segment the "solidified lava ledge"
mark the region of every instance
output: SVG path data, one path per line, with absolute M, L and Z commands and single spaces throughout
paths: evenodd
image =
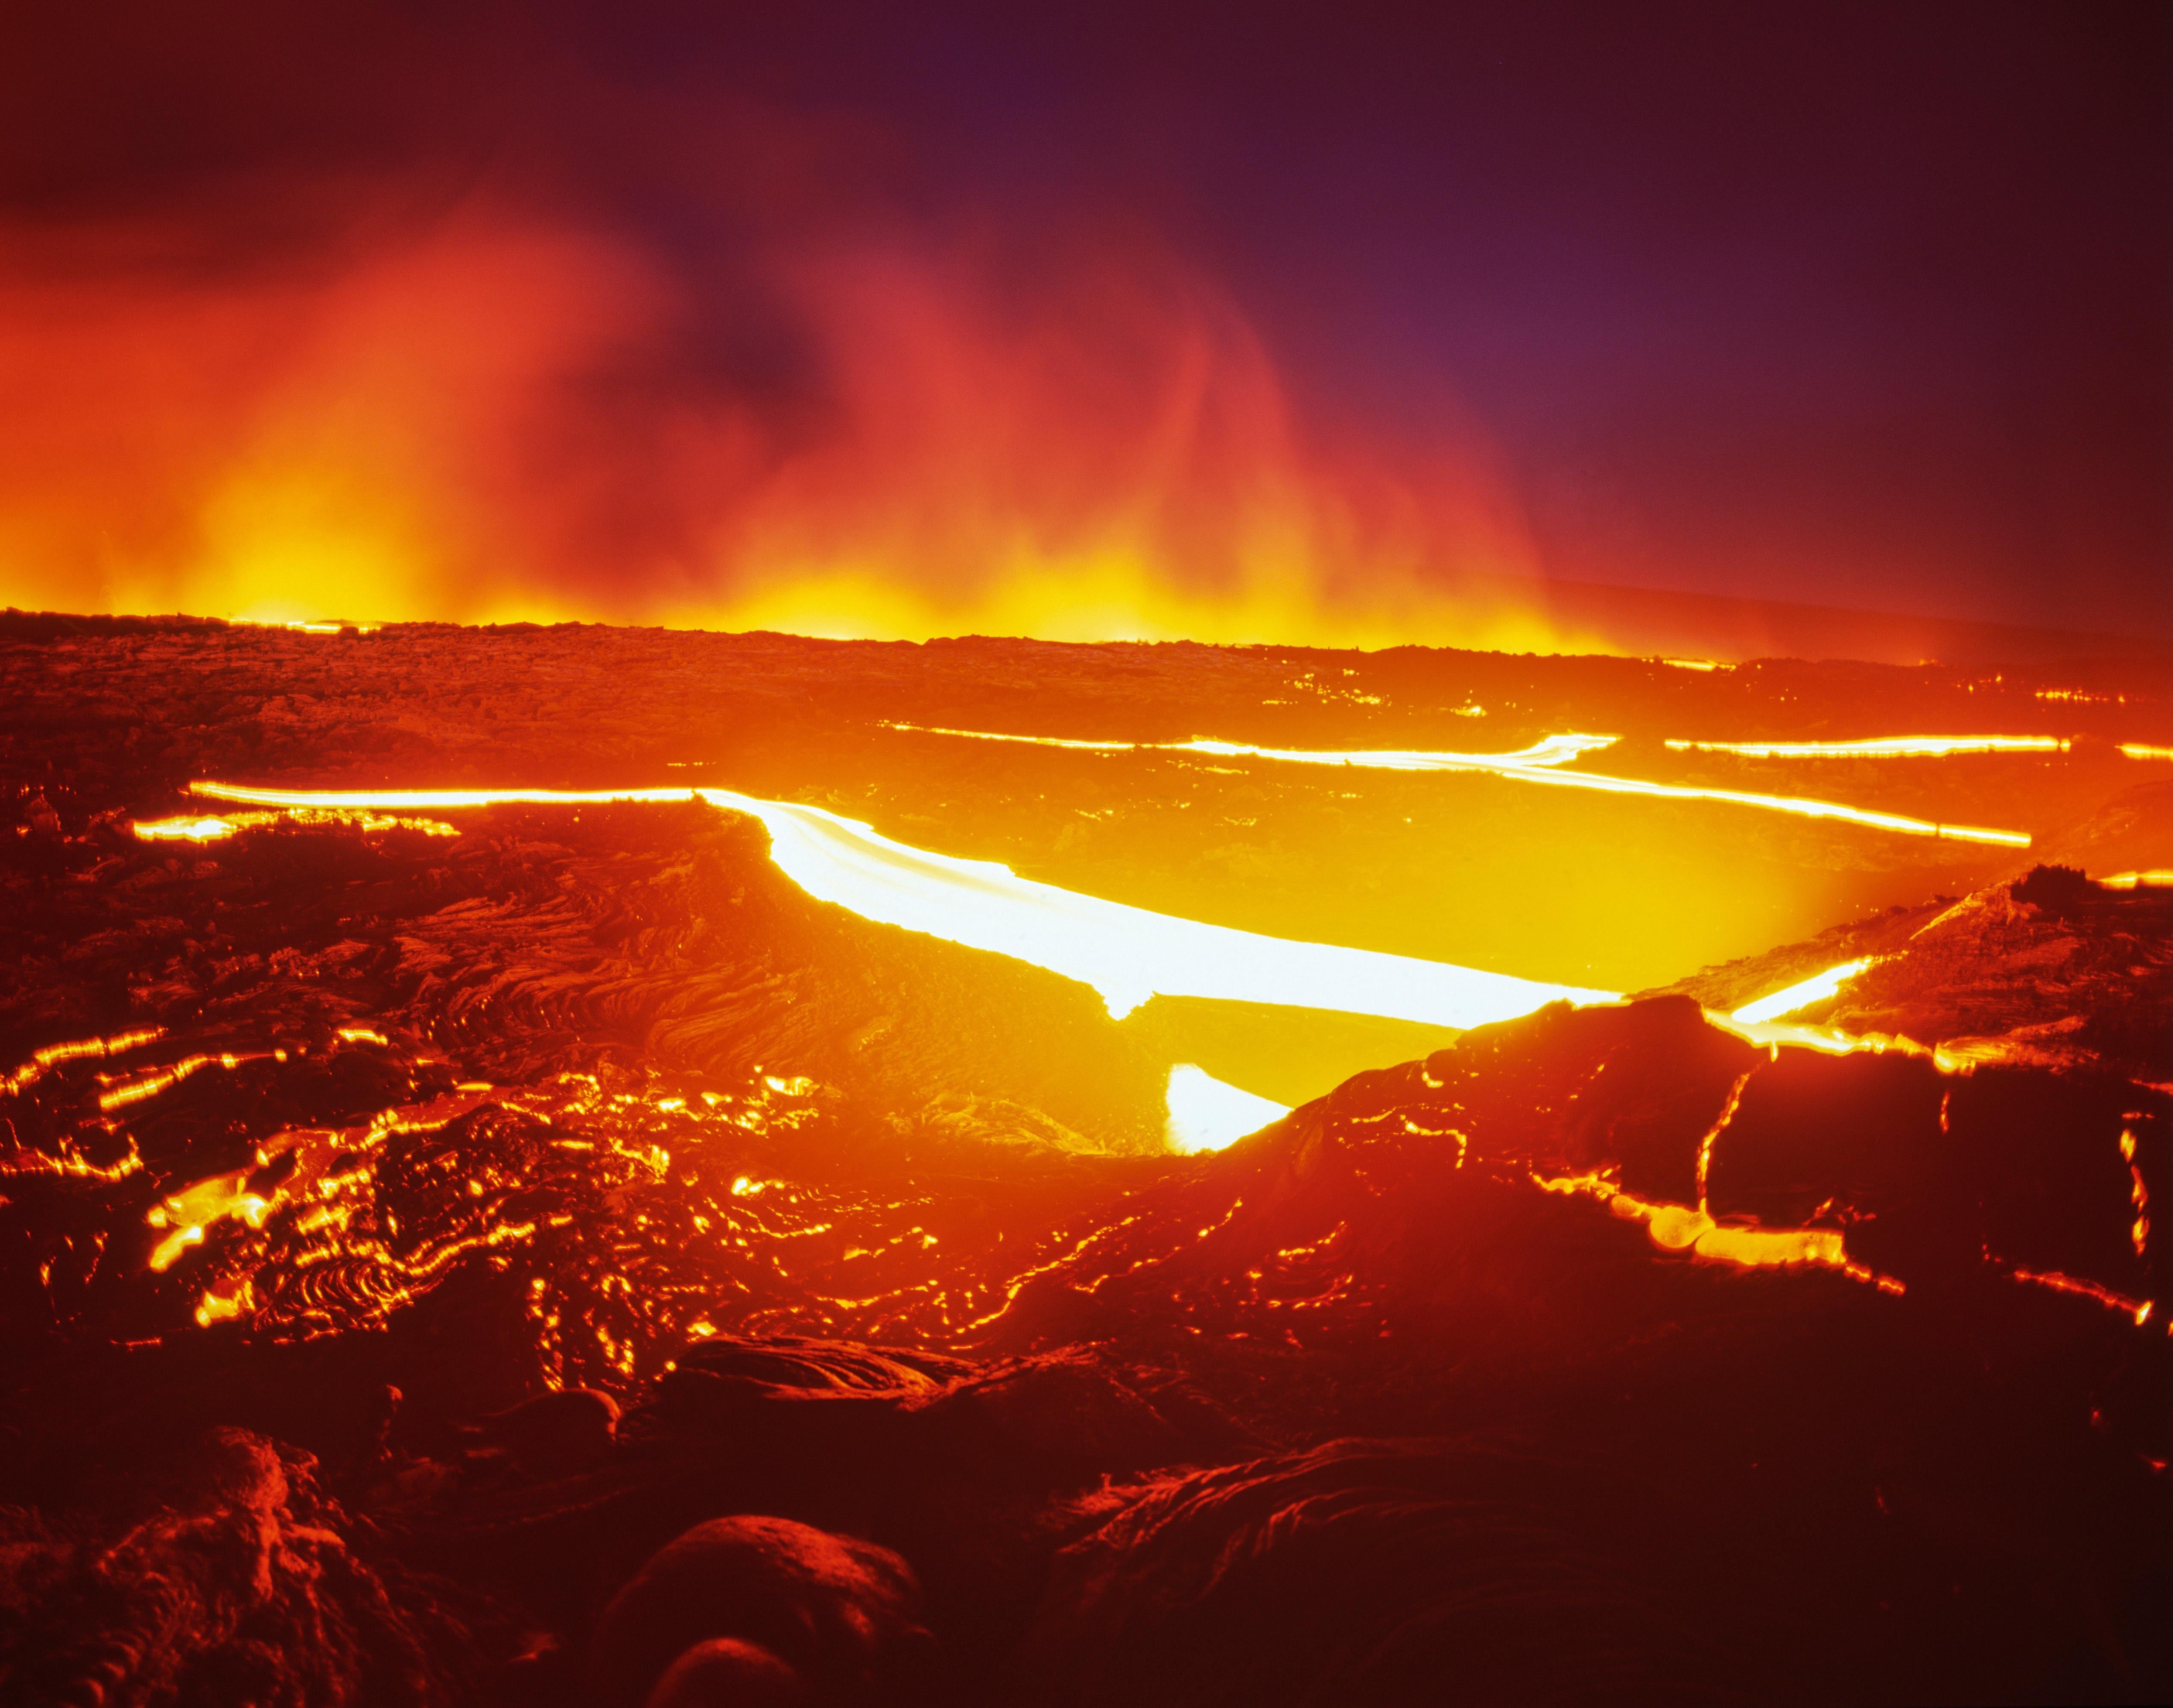
M 2173 1695 L 2173 1366 L 2161 1224 L 2173 1195 L 2173 713 L 2156 667 L 1982 671 L 1777 662 L 1697 673 L 1631 660 L 961 642 L 914 647 L 570 628 L 332 633 L 8 617 L 0 631 L 0 1691 L 11 1704 L 1211 1704 L 2163 1700 Z M 1062 971 L 825 901 L 774 859 L 778 821 L 701 797 L 265 808 L 190 790 L 203 782 L 302 792 L 726 789 L 914 849 L 1148 913 L 1586 989 L 1486 1023 L 1144 990 L 1132 1006 Z M 1667 745 L 2045 725 L 2053 751 L 1777 759 Z M 1514 768 L 1365 773 L 1273 755 L 1374 749 L 1495 757 L 1597 729 L 1569 786 Z M 1208 1141 L 1178 1143 L 1175 1069 L 1263 1100 Z M 1834 800 L 1931 827 L 1920 835 L 1741 801 Z M 1847 968 L 1769 1024 L 1742 1018 L 1761 997 Z

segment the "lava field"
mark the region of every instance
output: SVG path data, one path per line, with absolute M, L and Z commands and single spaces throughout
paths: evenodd
M 2160 1210 L 2173 1195 L 2173 695 L 2155 664 L 1976 669 L 961 641 L 919 647 L 588 628 L 289 630 L 8 614 L 0 645 L 0 1696 L 23 1704 L 989 1705 L 2162 1700 L 2173 1695 L 2173 1367 Z M 1076 957 L 1161 931 L 1178 948 L 1121 991 Z M 1949 746 L 1884 754 L 1863 743 L 1930 731 Z

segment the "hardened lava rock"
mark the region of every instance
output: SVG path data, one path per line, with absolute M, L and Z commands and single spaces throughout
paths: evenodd
M 887 1549 L 775 1517 L 736 1515 L 700 1523 L 661 1549 L 612 1599 L 599 1621 L 591 1646 L 590 1677 L 601 1708 L 732 1700 L 710 1687 L 768 1691 L 774 1700 L 801 1700 L 833 1708 L 891 1708 L 927 1700 L 935 1683 L 935 1644 L 922 1619 L 919 1587 L 905 1560 Z
M 349 1543 L 348 1515 L 318 1491 L 308 1457 L 240 1430 L 219 1428 L 181 1450 L 113 1517 L 83 1513 L 56 1524 L 19 1511 L 8 1514 L 0 1541 L 0 1698 L 11 1703 L 87 1708 L 157 1704 L 199 1708 L 245 1702 L 272 1708 L 359 1708 L 364 1704 L 450 1705 L 473 1700 L 495 1632 L 480 1600 L 364 1560 Z

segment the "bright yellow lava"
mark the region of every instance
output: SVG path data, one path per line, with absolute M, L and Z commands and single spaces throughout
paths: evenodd
M 2173 886 L 2173 869 L 2162 868 L 2123 872 L 2109 876 L 2097 881 L 2101 887 L 2117 890 L 2133 890 L 2141 887 Z
M 2173 760 L 2173 747 L 2129 743 L 2120 744 L 2119 751 L 2127 757 L 2143 760 L 2158 759 L 2164 760 Z
M 1752 1002 L 1734 1011 L 1729 1018 L 1740 1024 L 1750 1025 L 1776 1020 L 1836 994 L 1842 985 L 1871 966 L 1878 957 L 1866 956 L 1836 966 Z
M 245 1190 L 251 1172 L 245 1169 L 197 1182 L 164 1199 L 146 1217 L 152 1226 L 169 1230 L 154 1251 L 148 1263 L 153 1271 L 164 1272 L 189 1247 L 202 1243 L 207 1228 L 228 1216 L 240 1219 L 253 1228 L 261 1228 L 274 1204 L 274 1199 Z
M 100 1095 L 98 1102 L 100 1111 L 106 1113 L 158 1095 L 204 1069 L 215 1066 L 230 1071 L 245 1064 L 269 1059 L 286 1060 L 285 1051 L 282 1049 L 271 1052 L 193 1055 L 112 1086 Z
M 159 1040 L 164 1036 L 164 1027 L 154 1026 L 126 1032 L 110 1037 L 95 1037 L 60 1043 L 39 1049 L 15 1075 L 0 1076 L 0 1090 L 12 1096 L 28 1087 L 53 1067 L 67 1061 L 118 1055 Z
M 1482 772 L 1529 782 L 1661 799 L 1711 800 L 1857 825 L 1894 832 L 2010 847 L 2030 846 L 2028 832 L 1933 822 L 1808 798 L 1666 784 L 1563 768 L 1585 754 L 1613 745 L 1615 736 L 1571 733 L 1549 736 L 1530 747 L 1511 753 L 1482 754 L 1410 750 L 1288 750 L 1204 739 L 1170 743 L 1094 741 L 893 724 L 888 727 L 927 734 L 1087 750 L 1187 752 L 1308 764 L 1418 772 Z
M 321 812 L 257 812 L 192 817 L 183 816 L 163 820 L 135 822 L 133 833 L 142 840 L 187 840 L 201 843 L 228 838 L 245 828 L 292 816 L 307 820 L 356 824 L 369 834 L 395 829 L 416 830 L 427 835 L 450 837 L 457 833 L 452 826 L 434 820 L 382 816 L 365 811 L 337 811 Z
M 186 840 L 202 842 L 219 839 L 234 834 L 241 827 L 240 815 L 233 819 L 212 816 L 187 817 L 181 816 L 159 821 L 137 821 L 133 826 L 134 834 L 141 840 Z
M 1289 1114 L 1288 1107 L 1219 1080 L 1194 1064 L 1184 1064 L 1171 1068 L 1166 1091 L 1166 1138 L 1172 1150 L 1186 1155 L 1218 1150 Z
M 806 892 L 865 918 L 1022 960 L 1094 987 L 1116 1018 L 1157 995 L 1206 998 L 1325 1009 L 1462 1029 L 1520 1016 L 1556 999 L 1588 1004 L 1617 1000 L 1615 993 L 1537 982 L 1443 962 L 1260 935 L 1132 908 L 1018 877 L 1006 865 L 941 854 L 899 843 L 858 822 L 812 806 L 758 800 L 721 789 L 672 788 L 617 790 L 298 791 L 201 782 L 191 785 L 197 795 L 254 806 L 301 810 L 442 811 L 505 803 L 558 805 L 702 800 L 760 818 L 770 833 L 774 863 Z
M 368 634 L 378 632 L 382 624 L 348 622 L 335 620 L 295 620 L 282 621 L 239 617 L 227 618 L 231 626 L 240 627 L 277 628 L 311 635 L 336 635 L 351 632 L 357 634 Z
M 1653 1243 L 1664 1250 L 1688 1252 L 1696 1258 L 1744 1267 L 1814 1265 L 1833 1269 L 1852 1278 L 1897 1294 L 1904 1290 L 1901 1282 L 1879 1274 L 1847 1257 L 1844 1234 L 1837 1230 L 1804 1227 L 1772 1229 L 1717 1223 L 1706 1208 L 1642 1199 L 1621 1190 L 1613 1181 L 1598 1175 L 1547 1178 L 1534 1174 L 1530 1178 L 1543 1189 L 1559 1193 L 1590 1196 L 1607 1204 L 1613 1215 L 1643 1223 Z
M 1513 770 L 1565 765 L 1588 752 L 1612 746 L 1618 737 L 1572 733 L 1550 735 L 1529 747 L 1511 753 L 1480 754 L 1415 750 L 1280 750 L 1200 738 L 1184 742 L 1146 743 L 1027 735 L 892 722 L 884 726 L 902 731 L 1086 751 L 1192 752 L 1220 757 L 1249 757 L 1288 762 L 1409 771 Z
M 1841 757 L 1933 757 L 1976 753 L 2054 752 L 2068 751 L 2068 741 L 2050 736 L 1963 735 L 1911 735 L 1850 741 L 1738 742 L 1669 740 L 1665 744 L 1670 750 L 1725 752 L 1744 757 L 1793 758 Z

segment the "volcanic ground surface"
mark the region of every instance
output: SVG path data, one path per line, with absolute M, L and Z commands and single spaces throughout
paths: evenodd
M 2173 1690 L 2167 1632 L 2169 1355 L 2157 1209 L 2172 1187 L 2173 707 L 2161 669 L 2108 660 L 2004 670 L 957 642 L 915 648 L 589 628 L 332 632 L 13 617 L 0 624 L 0 1349 L 1 1679 L 24 1702 L 1209 1703 L 2161 1700 Z M 1625 997 L 1523 1003 L 1461 1031 L 1326 989 L 1119 1000 L 1056 969 L 811 894 L 778 860 L 765 819 L 704 798 L 339 806 L 372 791 L 687 789 L 831 813 L 890 842 L 1156 915 Z M 315 794 L 296 809 L 191 792 L 203 782 Z M 1932 752 L 1864 751 L 1867 739 L 1930 735 Z M 1393 751 L 1426 765 L 1321 762 Z

